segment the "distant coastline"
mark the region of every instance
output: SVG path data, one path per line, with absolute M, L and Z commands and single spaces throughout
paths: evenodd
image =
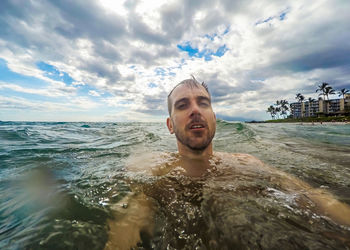
M 333 124 L 331 123 L 337 124 L 341 123 L 342 124 L 350 124 L 350 116 L 332 116 L 328 117 L 313 117 L 295 118 L 275 119 L 271 120 L 259 121 L 248 121 L 245 123 L 322 123 Z

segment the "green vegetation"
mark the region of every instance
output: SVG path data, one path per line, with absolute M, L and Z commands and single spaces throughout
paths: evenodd
M 289 111 L 288 104 L 289 104 L 288 101 L 284 100 L 277 100 L 275 104 L 269 106 L 266 112 L 270 113 L 272 119 L 276 119 L 274 118 L 280 119 L 280 117 L 287 118 L 287 112 Z
M 264 121 L 267 123 L 290 123 L 311 122 L 319 123 L 322 122 L 350 122 L 350 116 L 330 116 L 326 117 L 311 117 L 295 118 L 277 119 Z

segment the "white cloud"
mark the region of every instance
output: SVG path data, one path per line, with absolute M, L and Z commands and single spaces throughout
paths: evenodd
M 166 115 L 165 99 L 168 91 L 177 83 L 193 74 L 201 81 L 207 82 L 212 93 L 216 112 L 226 116 L 239 117 L 245 116 L 254 119 L 269 118 L 264 109 L 278 99 L 287 99 L 292 102 L 297 91 L 312 96 L 318 82 L 327 81 L 336 89 L 349 88 L 349 75 L 350 34 L 348 30 L 350 2 L 341 0 L 309 2 L 301 1 L 232 1 L 227 0 L 215 1 L 101 1 L 89 1 L 27 2 L 19 4 L 12 1 L 2 1 L 0 5 L 0 58 L 5 60 L 9 69 L 19 74 L 39 79 L 47 83 L 45 88 L 0 78 L 0 88 L 18 92 L 62 99 L 64 103 L 69 95 L 72 101 L 68 104 L 83 111 L 87 108 L 108 107 L 100 111 L 108 114 L 107 108 L 125 109 L 124 119 L 156 120 L 161 115 Z M 189 56 L 187 52 L 179 50 L 176 46 L 187 42 L 200 51 L 206 50 L 214 53 L 220 47 L 225 45 L 227 50 L 222 57 L 212 56 L 210 60 Z M 38 62 L 44 62 L 55 67 L 63 77 L 65 72 L 73 79 L 72 83 L 52 79 L 36 66 Z M 33 109 L 43 107 L 34 97 L 26 97 Z M 61 112 L 68 106 L 58 105 L 51 108 Z M 98 97 L 93 103 L 88 96 Z
M 88 92 L 89 95 L 99 97 L 100 95 L 97 91 L 91 90 Z
M 56 97 L 72 95 L 76 90 L 74 87 L 70 87 L 65 85 L 58 81 L 56 85 L 47 86 L 49 87 L 45 88 L 39 88 L 41 89 L 35 88 L 26 88 L 19 85 L 0 82 L 0 89 L 9 89 L 18 92 L 37 95 L 52 97 Z

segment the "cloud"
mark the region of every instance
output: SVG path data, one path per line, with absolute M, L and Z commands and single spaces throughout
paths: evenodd
M 13 98 L 2 96 L 0 96 L 0 107 L 4 110 L 41 110 L 45 107 L 44 106 L 42 103 L 36 104 L 23 98 L 19 98 L 17 97 Z
M 56 30 L 62 35 L 69 39 L 80 38 L 89 38 L 95 40 L 99 40 L 116 41 L 125 35 L 125 27 L 126 25 L 125 20 L 116 14 L 108 11 L 97 4 L 96 1 L 88 0 L 80 0 L 72 2 L 70 1 L 64 0 L 62 1 L 54 1 L 50 2 L 53 8 L 64 22 L 62 26 L 56 27 Z
M 0 106 L 2 110 L 10 110 L 14 109 L 23 111 L 24 110 L 30 111 L 31 110 L 42 111 L 46 112 L 59 111 L 63 112 L 70 111 L 74 111 L 87 110 L 98 107 L 97 103 L 92 102 L 86 98 L 79 98 L 68 101 L 64 103 L 59 102 L 45 101 L 40 101 L 32 102 L 34 101 L 29 101 L 25 98 L 17 97 L 8 97 L 0 95 Z
M 88 108 L 100 108 L 101 119 L 114 117 L 111 110 L 123 110 L 125 119 L 156 120 L 166 116 L 166 96 L 174 85 L 193 74 L 199 80 L 207 83 L 212 94 L 214 107 L 220 117 L 248 117 L 255 120 L 268 118 L 265 109 L 279 98 L 293 101 L 297 92 L 316 98 L 315 90 L 320 82 L 327 81 L 336 89 L 349 88 L 349 76 L 350 34 L 348 30 L 350 2 L 341 0 L 306 3 L 302 1 L 233 1 L 226 0 L 208 1 L 161 1 L 125 0 L 116 2 L 107 0 L 95 1 L 8 1 L 0 1 L 0 57 L 6 66 L 0 68 L 5 73 L 0 76 L 3 105 L 8 109 L 23 106 L 29 111 L 43 108 L 42 104 L 56 103 L 50 107 L 63 117 L 69 106 L 83 113 Z M 57 104 L 71 100 L 67 106 Z
M 11 84 L 0 82 L 0 89 L 9 89 L 18 92 L 31 94 L 44 96 L 53 97 L 67 96 L 72 94 L 77 90 L 73 87 L 61 86 L 57 86 L 53 87 L 53 86 L 46 88 L 35 89 L 33 88 L 25 88 L 21 86 L 13 84 Z
M 88 93 L 89 95 L 98 97 L 99 96 L 101 95 L 96 91 L 92 90 L 91 89 Z

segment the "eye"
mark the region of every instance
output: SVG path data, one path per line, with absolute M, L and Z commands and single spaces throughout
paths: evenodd
M 209 106 L 209 102 L 207 101 L 202 101 L 198 104 L 203 107 L 208 107 Z
M 185 104 L 187 103 L 180 103 L 180 104 L 176 106 L 176 108 L 182 110 L 180 109 L 185 109 L 187 105 Z

